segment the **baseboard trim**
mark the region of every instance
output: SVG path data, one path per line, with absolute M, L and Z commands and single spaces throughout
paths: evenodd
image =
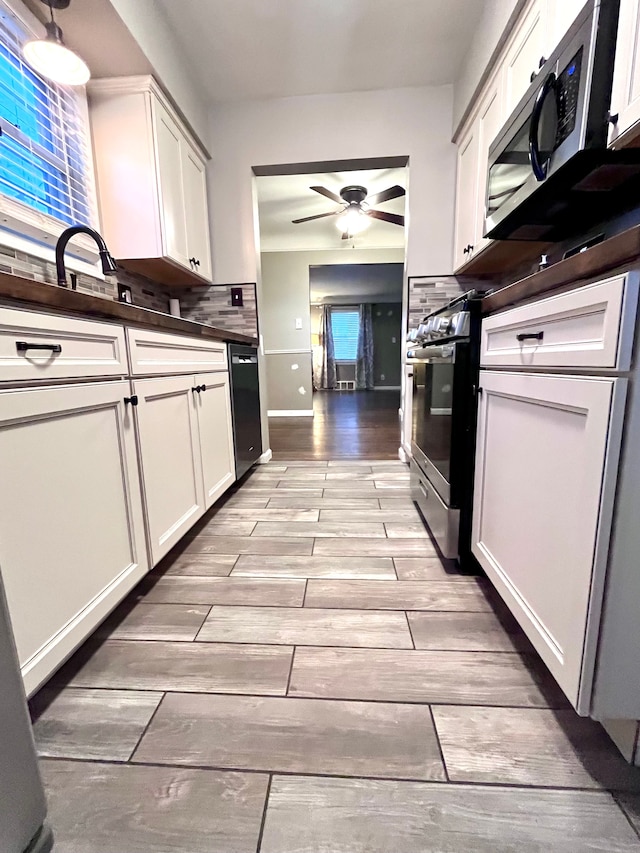
M 312 350 L 309 348 L 304 348 L 302 349 L 269 349 L 264 352 L 265 356 L 272 355 L 295 354 L 311 354 Z
M 376 391 L 398 391 L 402 390 L 400 385 L 396 386 L 374 386 L 373 390 Z
M 257 461 L 257 464 L 266 464 L 271 461 L 273 454 L 270 448 L 263 452 Z
M 313 417 L 314 413 L 312 408 L 307 410 L 268 410 L 268 417 Z

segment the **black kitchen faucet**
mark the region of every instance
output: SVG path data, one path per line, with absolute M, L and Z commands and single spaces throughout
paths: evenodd
M 103 237 L 95 230 L 87 226 L 78 225 L 70 227 L 63 231 L 58 239 L 55 251 L 56 259 L 57 281 L 58 285 L 62 287 L 67 287 L 66 270 L 64 260 L 64 254 L 68 243 L 71 238 L 77 234 L 84 233 L 90 236 L 96 243 L 98 247 L 102 268 L 104 274 L 114 273 L 117 269 L 116 262 L 109 252 Z

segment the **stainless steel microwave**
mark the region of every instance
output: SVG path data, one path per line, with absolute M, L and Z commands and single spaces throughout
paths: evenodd
M 549 59 L 545 61 L 511 116 L 490 147 L 485 202 L 486 208 L 485 235 L 494 239 L 559 240 L 578 232 L 622 205 L 626 199 L 637 199 L 640 176 L 640 150 L 611 151 L 607 149 L 609 114 L 619 7 L 619 0 L 589 0 Z

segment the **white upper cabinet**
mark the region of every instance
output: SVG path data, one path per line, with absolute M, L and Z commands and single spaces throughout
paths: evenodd
M 186 141 L 181 147 L 181 157 L 186 219 L 186 232 L 189 236 L 189 261 L 193 266 L 198 274 L 209 280 L 211 279 L 211 260 L 205 164 L 197 153 Z
M 506 48 L 503 65 L 503 71 L 505 91 L 505 119 L 508 117 L 528 88 L 532 80 L 532 75 L 538 72 L 545 48 L 545 14 L 546 8 L 544 0 L 531 0 L 514 28 Z
M 609 141 L 613 143 L 628 132 L 630 137 L 640 132 L 640 4 L 637 0 L 621 0 L 620 7 L 612 97 L 610 113 L 617 116 L 617 121 L 611 125 Z
M 111 252 L 124 267 L 172 286 L 201 284 L 211 280 L 211 265 L 206 180 L 206 158 L 157 85 L 150 76 L 96 81 L 90 85 L 90 113 L 99 202 L 103 233 Z
M 476 236 L 476 223 L 479 155 L 477 125 L 473 124 L 461 140 L 458 148 L 457 167 L 456 200 L 455 244 L 454 253 L 454 269 L 468 261 L 473 250 Z
M 183 186 L 182 159 L 182 135 L 176 123 L 158 101 L 153 101 L 153 111 L 157 148 L 157 163 L 161 219 L 166 255 L 184 266 L 189 266 L 189 257 L 187 241 L 187 219 Z
M 562 39 L 580 12 L 584 7 L 586 0 L 546 0 L 546 24 L 545 57 L 549 56 Z

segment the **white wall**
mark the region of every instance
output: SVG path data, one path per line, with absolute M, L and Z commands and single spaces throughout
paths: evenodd
M 451 269 L 454 195 L 455 149 L 450 142 L 452 107 L 452 86 L 444 86 L 303 97 L 223 104 L 213 107 L 211 115 L 211 139 L 215 155 L 210 167 L 210 207 L 212 222 L 214 277 L 215 282 L 256 281 L 254 202 L 252 186 L 252 167 L 269 165 L 397 156 L 409 156 L 409 189 L 407 199 L 408 267 L 411 274 L 444 273 Z
M 486 0 L 482 16 L 469 49 L 459 77 L 454 86 L 453 121 L 452 127 L 455 132 L 464 115 L 491 59 L 498 46 L 503 44 L 508 34 L 507 25 L 516 17 L 526 0 Z
M 210 148 L 208 95 L 192 77 L 187 69 L 188 60 L 179 46 L 159 5 L 152 0 L 108 0 L 112 5 L 146 56 L 154 70 L 154 74 L 167 90 L 192 128 L 206 147 Z

